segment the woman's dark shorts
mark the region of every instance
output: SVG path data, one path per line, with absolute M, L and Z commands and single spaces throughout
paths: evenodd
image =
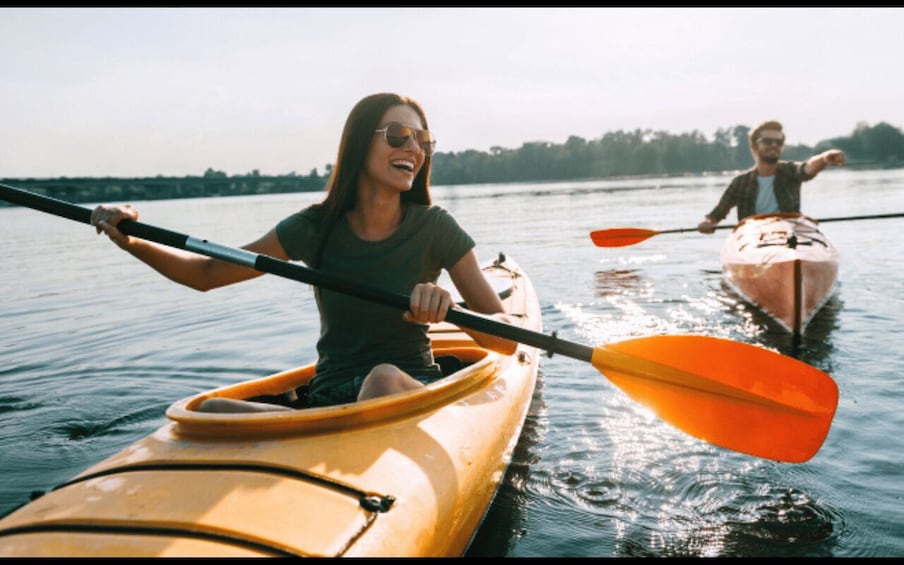
M 366 375 L 358 375 L 331 387 L 310 392 L 308 396 L 308 403 L 310 407 L 321 407 L 356 402 L 360 390 Z M 438 380 L 444 376 L 439 365 L 435 363 L 428 367 L 412 371 L 407 371 L 409 375 L 426 385 Z

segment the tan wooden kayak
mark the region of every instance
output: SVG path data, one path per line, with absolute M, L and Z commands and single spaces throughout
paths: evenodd
M 726 240 L 721 251 L 721 258 L 724 280 L 745 300 L 758 308 L 790 333 L 801 336 L 814 315 L 824 306 L 834 291 L 839 265 L 839 253 L 833 242 L 820 231 L 817 221 L 804 215 L 795 213 L 757 215 L 746 218 L 736 226 Z
M 195 411 L 203 399 L 213 396 L 292 402 L 314 373 L 311 365 L 212 390 L 175 402 L 167 411 L 169 424 L 0 519 L 0 556 L 459 556 L 466 551 L 503 479 L 531 403 L 537 377 L 540 351 L 520 343 L 516 355 L 506 356 L 480 348 L 459 328 L 443 322 L 430 328 L 436 357 L 463 367 L 423 389 L 335 407 L 261 413 L 215 414 Z M 502 256 L 483 270 L 503 298 L 507 310 L 523 328 L 541 330 L 541 314 L 533 286 L 515 262 Z

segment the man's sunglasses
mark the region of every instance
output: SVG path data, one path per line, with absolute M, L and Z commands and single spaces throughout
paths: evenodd
M 765 145 L 770 146 L 774 145 L 781 146 L 784 144 L 784 138 L 779 138 L 761 137 L 757 140 Z
M 418 146 L 422 149 L 427 156 L 432 155 L 435 149 L 436 141 L 433 137 L 431 131 L 413 128 L 396 122 L 391 122 L 384 127 L 376 130 L 375 133 L 383 133 L 386 141 L 391 148 L 401 148 L 406 144 L 409 138 L 413 138 Z

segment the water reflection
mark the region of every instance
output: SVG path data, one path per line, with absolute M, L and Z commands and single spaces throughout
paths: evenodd
M 636 290 L 642 285 L 642 278 L 638 269 L 610 269 L 608 270 L 596 271 L 594 274 L 596 296 L 601 297 L 615 296 Z
M 750 510 L 753 515 L 752 521 L 728 521 L 729 531 L 726 545 L 730 554 L 754 557 L 831 557 L 838 533 L 843 529 L 842 517 L 823 508 L 804 493 L 792 488 L 788 489 L 771 488 Z
M 728 285 L 722 280 L 722 289 L 728 299 L 727 310 L 741 325 L 756 329 L 746 333 L 768 348 L 774 349 L 785 355 L 792 357 L 825 370 L 824 364 L 829 360 L 834 349 L 832 332 L 839 327 L 838 316 L 844 306 L 844 301 L 837 292 L 831 296 L 824 306 L 813 316 L 802 335 L 795 336 L 782 327 L 769 316 L 754 306 L 747 303 Z

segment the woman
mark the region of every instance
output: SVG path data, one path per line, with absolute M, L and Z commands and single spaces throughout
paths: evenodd
M 474 241 L 443 208 L 430 205 L 429 176 L 435 142 L 421 106 L 415 100 L 388 92 L 366 96 L 353 108 L 345 124 L 325 200 L 290 215 L 244 249 L 284 260 L 299 260 L 315 268 L 353 280 L 363 280 L 385 290 L 410 294 L 410 310 L 400 314 L 397 310 L 326 289 L 314 289 L 321 320 L 316 376 L 309 382 L 309 405 L 325 406 L 362 400 L 420 387 L 443 376 L 432 356 L 427 324 L 442 321 L 452 304 L 450 292 L 436 285 L 441 270 L 445 268 L 469 308 L 507 322 L 500 299 L 483 276 L 474 249 Z M 257 277 L 263 273 L 240 265 L 171 248 L 122 234 L 115 226 L 123 219 L 138 220 L 139 214 L 135 207 L 100 205 L 92 211 L 91 223 L 119 246 L 170 279 L 202 292 Z M 280 406 L 216 398 L 205 401 L 203 411 L 254 411 L 288 409 Z M 517 343 L 464 328 L 480 345 L 506 354 L 514 353 Z

